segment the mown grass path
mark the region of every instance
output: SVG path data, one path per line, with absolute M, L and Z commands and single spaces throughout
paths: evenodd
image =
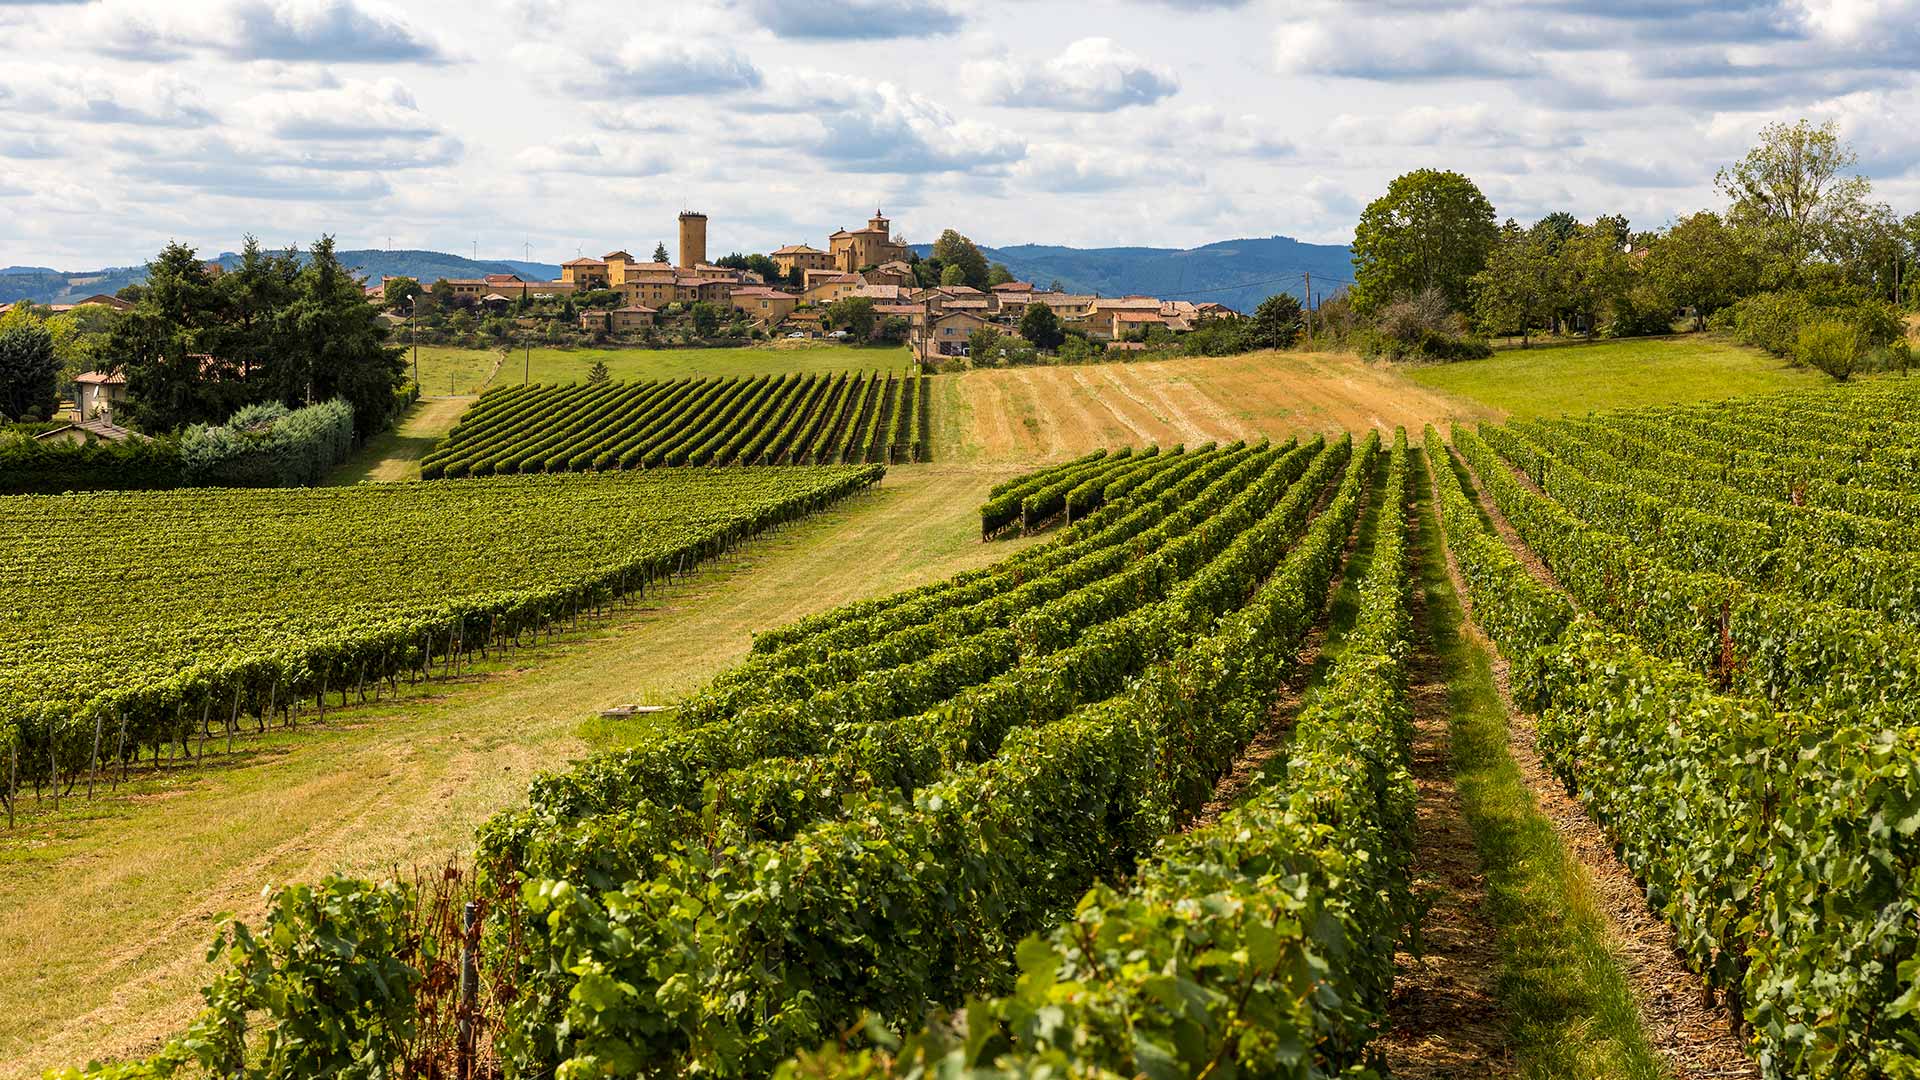
M 1382 1046 L 1396 1074 L 1409 1077 L 1570 1077 L 1651 1080 L 1675 1075 L 1653 1048 L 1610 921 L 1589 872 L 1537 800 L 1537 793 L 1509 746 L 1509 713 L 1496 679 L 1496 658 L 1467 622 L 1424 477 L 1419 482 L 1422 538 L 1417 579 L 1426 639 L 1418 667 L 1423 685 L 1442 689 L 1419 708 L 1422 839 L 1415 862 L 1418 884 L 1431 899 L 1423 957 L 1403 956 L 1390 1035 Z
M 333 870 L 366 875 L 470 853 L 472 830 L 492 812 L 522 801 L 529 778 L 604 743 L 641 741 L 673 714 L 614 724 L 593 719 L 597 710 L 620 703 L 671 702 L 744 654 L 754 632 L 842 602 L 893 591 L 1002 558 L 1029 540 L 983 544 L 977 539 L 977 502 L 1006 471 L 937 465 L 896 470 L 879 487 L 750 545 L 576 635 L 515 655 L 512 670 L 488 669 L 412 696 L 330 713 L 325 729 L 306 728 L 166 776 L 140 778 L 116 797 L 65 801 L 59 817 L 32 816 L 0 846 L 0 1078 L 36 1077 L 43 1068 L 141 1051 L 190 1019 L 206 975 L 205 950 L 221 912 L 256 917 L 263 883 L 317 878 Z

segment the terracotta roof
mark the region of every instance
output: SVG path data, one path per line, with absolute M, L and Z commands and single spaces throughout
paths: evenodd
M 1115 313 L 1116 320 L 1120 322 L 1161 323 L 1165 321 L 1165 317 L 1160 314 L 1157 310 L 1152 312 L 1124 310 Z
M 801 254 L 825 254 L 827 253 L 803 244 L 785 246 L 772 252 L 773 256 Z
M 944 302 L 943 307 L 950 310 L 987 310 L 991 304 L 988 300 L 960 299 L 950 299 Z
M 483 279 L 486 283 L 491 284 L 518 283 L 524 281 L 518 275 L 512 274 L 487 274 Z
M 1030 282 L 1015 281 L 992 286 L 992 292 L 1030 292 L 1034 290 L 1034 285 Z
M 1094 302 L 1101 311 L 1147 311 L 1160 312 L 1162 305 L 1161 301 L 1152 298 L 1140 297 L 1128 297 L 1124 298 L 1101 298 Z
M 922 313 L 924 309 L 918 304 L 876 304 L 873 309 L 876 314 L 897 315 L 917 315 Z
M 123 385 L 127 382 L 124 373 L 104 373 L 92 371 L 75 376 L 75 382 L 93 385 Z
M 634 261 L 633 256 L 629 253 L 623 250 L 618 250 L 608 253 L 601 258 L 606 261 L 610 262 L 617 258 L 630 262 Z
M 145 441 L 151 441 L 148 437 L 102 420 L 73 421 L 61 427 L 52 429 L 34 436 L 36 440 L 46 439 L 70 430 L 80 430 L 88 432 L 110 441 L 122 441 L 133 438 Z
M 898 299 L 902 288 L 898 285 L 878 284 L 867 283 L 862 285 L 855 289 L 853 295 L 862 296 L 878 299 Z
M 657 314 L 656 310 L 642 305 L 630 305 L 615 309 L 614 313 L 647 314 Z
M 1053 306 L 1083 306 L 1091 304 L 1095 300 L 1094 296 L 1052 292 L 1035 292 L 1033 299 L 1039 302 Z
M 583 258 L 576 258 L 578 259 L 568 261 L 562 264 L 563 267 L 599 266 L 604 267 L 607 263 L 603 260 Z

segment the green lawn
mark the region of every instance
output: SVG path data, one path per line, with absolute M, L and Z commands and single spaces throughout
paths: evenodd
M 1466 398 L 1513 417 L 1549 416 L 1664 403 L 1741 396 L 1820 385 L 1830 380 L 1817 373 L 1792 367 L 1762 352 L 1703 336 L 1668 339 L 1616 341 L 1503 351 L 1489 359 L 1406 369 L 1409 377 L 1421 385 Z
M 421 382 L 426 395 L 443 395 L 477 393 L 489 385 L 514 385 L 529 377 L 535 383 L 583 382 L 596 360 L 604 360 L 615 380 L 638 380 L 700 376 L 732 376 L 793 373 L 818 373 L 877 369 L 902 370 L 912 361 L 905 347 L 866 347 L 805 343 L 781 344 L 777 346 L 703 349 L 563 349 L 538 347 L 514 350 L 505 359 L 490 384 L 486 380 L 501 355 L 492 351 L 423 346 L 420 350 Z
M 485 388 L 500 358 L 499 353 L 442 346 L 421 345 L 418 350 L 418 369 L 423 397 L 476 396 Z M 414 373 L 415 351 L 409 346 L 405 355 L 408 377 L 412 378 Z

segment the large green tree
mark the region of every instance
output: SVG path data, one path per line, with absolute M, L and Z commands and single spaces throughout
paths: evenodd
M 1472 278 L 1482 270 L 1499 233 L 1492 205 L 1470 179 L 1456 172 L 1422 169 L 1395 178 L 1385 194 L 1368 205 L 1357 224 L 1353 246 L 1356 280 L 1352 293 L 1354 304 L 1367 314 L 1396 299 L 1410 296 L 1431 288 L 1439 291 L 1456 311 L 1470 307 Z
M 1811 261 L 1830 249 L 1834 230 L 1861 215 L 1872 186 L 1865 176 L 1851 174 L 1858 157 L 1839 137 L 1837 125 L 1831 120 L 1817 127 L 1803 119 L 1793 124 L 1773 123 L 1760 130 L 1759 142 L 1740 160 L 1718 171 L 1716 184 L 1731 201 L 1728 220 L 1745 235 L 1752 247 L 1775 264 L 1770 268 L 1780 283 L 1792 283 Z
M 1509 219 L 1489 255 L 1487 266 L 1474 278 L 1475 321 L 1482 332 L 1491 335 L 1519 334 L 1525 343 L 1534 329 L 1545 327 L 1551 319 L 1555 261 L 1554 247 L 1562 238 L 1541 228 L 1524 229 Z
M 962 283 L 975 288 L 984 290 L 990 287 L 990 268 L 985 256 L 971 240 L 951 228 L 940 234 L 933 247 L 933 257 L 945 268 L 957 266 L 962 270 Z
M 1592 336 L 1634 284 L 1633 267 L 1625 251 L 1626 233 L 1622 219 L 1603 216 L 1590 225 L 1582 224 L 1559 250 L 1555 263 L 1554 283 L 1557 300 L 1570 328 Z
M 857 341 L 864 341 L 872 336 L 876 323 L 876 314 L 873 301 L 870 297 L 858 296 L 839 299 L 826 306 L 824 315 L 833 328 L 846 331 L 851 338 Z
M 1043 303 L 1033 302 L 1028 304 L 1021 317 L 1019 326 L 1021 335 L 1038 350 L 1053 351 L 1064 343 L 1066 337 L 1055 310 Z
M 132 423 L 147 431 L 162 432 L 193 423 L 220 423 L 233 411 L 246 404 L 246 389 L 217 365 L 208 361 L 214 340 L 225 323 L 225 299 L 193 248 L 172 242 L 147 266 L 147 283 L 136 302 L 115 327 L 109 345 L 110 355 L 127 377 L 127 412 Z
M 333 239 L 325 235 L 311 247 L 307 264 L 297 277 L 292 297 L 279 314 L 281 353 L 269 365 L 277 398 L 290 407 L 342 398 L 354 407 L 356 432 L 360 438 L 385 427 L 392 419 L 396 392 L 406 379 L 402 348 L 387 345 L 388 331 L 374 306 L 365 302 L 364 287 L 337 261 Z
M 1709 316 L 1757 289 L 1753 262 L 1747 257 L 1735 233 L 1716 212 L 1701 211 L 1681 219 L 1652 243 L 1641 270 L 1647 282 L 1677 308 L 1691 309 L 1696 329 L 1704 329 Z
M 44 325 L 36 321 L 21 320 L 10 324 L 0 334 L 0 414 L 10 419 L 29 418 L 43 420 L 50 418 L 58 404 L 58 383 L 59 361 L 55 351 L 53 336 Z
M 1301 331 L 1303 320 L 1303 309 L 1300 301 L 1289 293 L 1278 293 L 1263 300 L 1252 315 L 1246 340 L 1253 348 L 1282 349 L 1291 347 Z

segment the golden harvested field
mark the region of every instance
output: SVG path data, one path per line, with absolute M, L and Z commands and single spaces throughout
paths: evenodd
M 1097 448 L 1154 443 L 1169 445 L 1375 428 L 1390 432 L 1397 424 L 1417 433 L 1426 424 L 1487 417 L 1486 407 L 1414 383 L 1391 367 L 1337 354 L 1267 352 L 1239 356 L 1074 366 L 979 370 L 937 377 L 933 436 L 935 461 L 1031 463 L 1067 459 Z

